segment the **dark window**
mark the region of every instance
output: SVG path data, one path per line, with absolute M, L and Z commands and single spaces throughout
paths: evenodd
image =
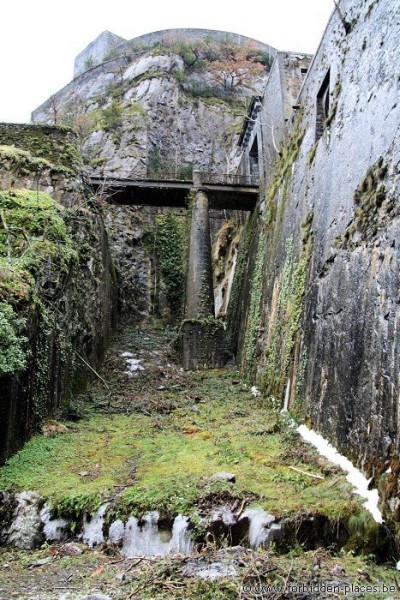
M 250 170 L 251 180 L 253 185 L 257 185 L 259 177 L 259 158 L 258 147 L 257 136 L 253 143 L 249 154 L 250 164 Z
M 306 74 L 308 72 L 308 68 L 306 67 L 302 67 L 300 68 L 301 74 Z
M 330 71 L 328 70 L 317 96 L 316 111 L 316 142 L 320 139 L 326 126 L 325 123 L 329 113 L 330 84 Z

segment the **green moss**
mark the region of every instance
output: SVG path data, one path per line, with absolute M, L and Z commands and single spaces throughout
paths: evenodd
M 0 490 L 34 489 L 51 501 L 55 511 L 75 516 L 84 509 L 94 510 L 105 499 L 112 500 L 120 489 L 115 508 L 123 515 L 132 511 L 139 516 L 145 512 L 157 509 L 165 516 L 173 516 L 179 513 L 194 514 L 205 498 L 223 494 L 233 498 L 253 498 L 268 511 L 281 517 L 304 509 L 334 516 L 358 513 L 361 505 L 351 497 L 350 485 L 336 475 L 319 480 L 308 477 L 299 482 L 282 457 L 287 455 L 288 443 L 280 430 L 280 422 L 270 403 L 260 398 L 253 398 L 246 386 L 239 382 L 234 372 L 217 370 L 187 375 L 187 381 L 161 394 L 173 400 L 173 410 L 166 414 L 98 414 L 78 423 L 68 423 L 68 432 L 53 438 L 35 437 L 0 470 Z M 235 486 L 209 479 L 220 470 L 234 472 L 237 479 Z M 160 392 L 146 384 L 146 406 L 160 402 Z M 305 464 L 299 459 L 290 458 L 301 468 L 319 473 L 318 463 Z M 202 399 L 193 412 L 193 397 Z
M 274 168 L 272 179 L 266 193 L 266 207 L 268 208 L 274 200 L 277 193 L 286 179 L 286 176 L 291 174 L 291 168 L 297 157 L 305 131 L 302 126 L 303 111 L 298 111 L 292 132 L 286 142 L 283 143 L 280 155 Z
M 160 267 L 161 272 L 166 289 L 166 294 L 167 300 L 173 319 L 179 320 L 183 314 L 184 289 L 186 278 L 187 242 L 187 224 L 185 220 L 170 214 L 166 215 L 158 215 L 155 220 L 154 241 L 154 248 Z
M 68 128 L 34 124 L 27 124 L 19 125 L 2 123 L 0 126 L 0 144 L 7 146 L 13 146 L 29 153 L 31 157 L 48 161 L 53 169 L 66 174 L 75 174 L 81 165 L 81 161 L 76 144 L 76 137 L 72 130 Z M 34 167 L 38 168 L 45 165 L 45 162 L 41 165 L 30 158 L 30 161 Z M 20 154 L 18 161 L 23 160 Z
M 329 113 L 325 121 L 325 127 L 329 127 L 333 121 L 336 115 L 338 103 L 338 99 L 335 99 L 330 106 Z
M 316 153 L 317 148 L 317 144 L 314 144 L 309 151 L 307 155 L 307 164 L 310 168 L 313 163 Z
M 24 346 L 27 339 L 20 335 L 25 325 L 25 320 L 18 317 L 12 307 L 4 303 L 0 303 L 0 377 L 7 374 L 17 372 L 23 370 L 26 366 L 26 352 Z
M 260 307 L 262 295 L 262 284 L 264 272 L 264 265 L 266 249 L 266 242 L 265 233 L 261 231 L 258 241 L 257 249 L 254 267 L 251 280 L 250 293 L 250 302 L 246 324 L 246 328 L 242 353 L 241 368 L 246 377 L 250 377 L 254 368 L 256 347 L 261 318 L 261 309 Z
M 347 525 L 350 536 L 350 539 L 345 548 L 354 552 L 368 554 L 374 553 L 378 547 L 388 543 L 387 536 L 387 532 L 383 530 L 382 526 L 374 520 L 370 513 L 364 512 L 357 515 L 355 514 L 349 517 Z
M 45 193 L 28 190 L 18 190 L 0 191 L 0 212 L 2 219 L 0 226 L 0 263 L 6 270 L 10 266 L 26 270 L 33 274 L 39 271 L 44 261 L 51 259 L 58 268 L 65 271 L 69 269 L 72 262 L 77 260 L 77 254 L 73 247 L 73 243 L 68 234 L 63 215 L 66 210 Z
M 303 246 L 297 265 L 293 256 L 293 243 L 291 239 L 287 240 L 285 253 L 286 257 L 276 293 L 275 306 L 271 307 L 271 316 L 268 324 L 269 332 L 268 337 L 269 341 L 264 351 L 265 359 L 265 368 L 263 373 L 261 386 L 263 390 L 279 399 L 283 398 L 285 388 L 293 356 L 292 355 L 295 344 L 303 310 L 303 300 L 306 287 L 308 267 L 311 254 L 312 241 L 308 234 L 311 223 L 308 216 L 303 235 Z
M 37 280 L 56 281 L 63 273 L 66 275 L 79 258 L 69 235 L 64 220 L 67 210 L 55 203 L 47 194 L 30 190 L 10 190 L 0 192 L 0 299 L 1 303 L 0 334 L 0 374 L 18 372 L 26 367 L 24 321 L 15 317 L 14 310 L 23 311 L 28 315 L 35 332 L 35 351 L 33 359 L 35 372 L 31 392 L 34 411 L 39 421 L 46 416 L 46 407 L 43 403 L 52 374 L 49 369 L 50 343 L 55 347 L 54 334 L 56 327 L 40 297 L 40 285 Z M 60 352 L 60 370 L 64 354 Z
M 51 174 L 73 176 L 75 172 L 64 167 L 54 165 L 47 159 L 35 157 L 29 152 L 13 146 L 8 146 L 2 145 L 0 148 L 0 158 L 5 166 L 14 170 L 21 175 L 28 175 L 31 173 L 40 173 L 48 170 Z
M 364 177 L 358 186 L 353 196 L 354 210 L 354 216 L 352 221 L 342 236 L 336 240 L 337 245 L 341 248 L 352 250 L 359 245 L 367 242 L 374 238 L 379 229 L 381 221 L 384 221 L 385 214 L 391 207 L 391 203 L 387 201 L 387 195 L 386 188 L 383 182 L 386 176 L 387 170 L 387 165 L 384 165 L 382 156 L 367 171 Z

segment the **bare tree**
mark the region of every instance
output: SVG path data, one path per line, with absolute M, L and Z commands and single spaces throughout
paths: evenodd
M 56 95 L 52 95 L 49 100 L 50 105 L 50 109 L 52 116 L 53 120 L 53 124 L 56 125 L 58 124 L 59 106 L 58 99 L 57 101 Z

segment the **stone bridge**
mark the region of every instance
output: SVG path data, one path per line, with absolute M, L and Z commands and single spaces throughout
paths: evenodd
M 165 173 L 151 179 L 125 179 L 92 177 L 89 181 L 97 193 L 105 196 L 109 202 L 132 205 L 151 205 L 171 207 L 187 206 L 187 194 L 193 189 L 193 196 L 191 200 L 191 221 L 186 289 L 185 318 L 181 327 L 181 345 L 183 365 L 185 369 L 197 369 L 222 366 L 225 358 L 225 339 L 223 323 L 215 319 L 209 217 L 209 208 L 252 211 L 256 204 L 259 192 L 258 183 L 253 176 L 211 173 L 193 171 L 193 179 L 179 179 L 171 173 Z
M 172 173 L 162 173 L 149 178 L 114 178 L 109 176 L 103 177 L 90 177 L 89 182 L 97 193 L 104 191 L 104 195 L 111 201 L 118 204 L 163 206 L 174 207 L 186 207 L 188 193 L 194 186 L 193 179 L 179 178 Z M 201 188 L 207 195 L 210 209 L 252 211 L 257 201 L 259 189 L 258 181 L 253 177 L 231 174 L 200 172 Z

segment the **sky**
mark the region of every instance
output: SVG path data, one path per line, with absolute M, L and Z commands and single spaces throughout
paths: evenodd
M 130 0 L 72 0 L 61 2 L 45 0 L 15 0 L 3 3 L 1 11 L 0 56 L 0 122 L 29 122 L 33 110 L 72 79 L 74 58 L 91 41 L 106 29 L 128 39 L 154 31 L 171 28 L 199 28 L 214 29 L 239 33 L 271 45 L 278 49 L 314 53 L 317 47 L 334 6 L 333 0 L 256 0 L 236 3 L 232 0 L 203 0 L 199 2 L 176 0 L 145 0 L 141 2 Z

